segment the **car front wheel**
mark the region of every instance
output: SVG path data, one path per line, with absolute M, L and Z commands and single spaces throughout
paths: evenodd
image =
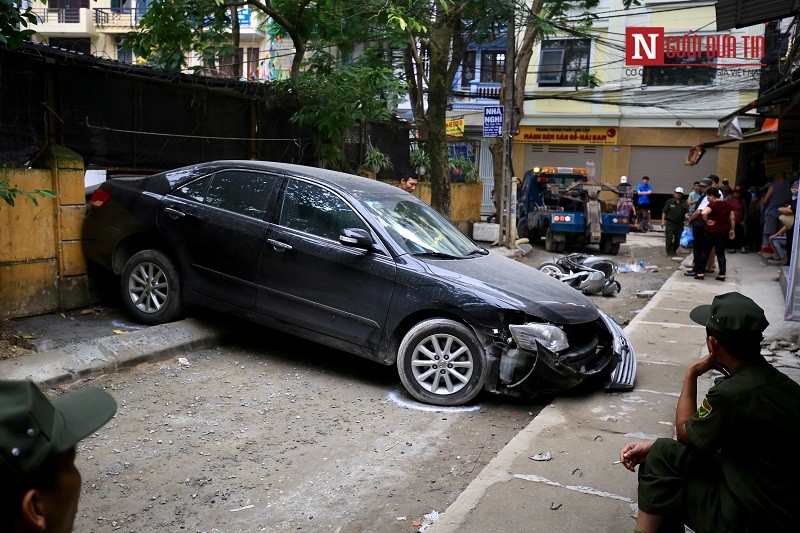
M 122 272 L 121 287 L 124 304 L 136 321 L 146 324 L 159 324 L 173 321 L 181 315 L 183 308 L 180 291 L 180 283 L 177 270 L 171 260 L 164 254 L 157 250 L 150 249 L 141 251 L 133 255 L 126 264 Z
M 465 325 L 449 319 L 430 319 L 419 323 L 406 334 L 400 345 L 397 361 L 399 376 L 404 386 L 413 397 L 422 402 L 442 406 L 453 406 L 465 404 L 474 398 L 481 390 L 485 382 L 486 366 L 483 348 L 473 332 Z

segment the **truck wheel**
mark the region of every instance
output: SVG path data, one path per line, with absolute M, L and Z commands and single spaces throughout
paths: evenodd
M 601 254 L 609 255 L 612 253 L 611 251 L 613 243 L 612 239 L 607 236 L 603 236 L 601 239 L 600 246 L 599 246 Z
M 523 218 L 518 222 L 517 229 L 517 238 L 529 238 L 529 234 L 527 228 L 527 218 Z
M 558 252 L 558 245 L 559 243 L 553 240 L 553 235 L 552 231 L 549 227 L 546 232 L 545 241 L 545 250 L 548 252 Z
M 410 329 L 401 342 L 398 353 L 397 362 L 399 376 L 407 391 L 416 399 L 425 403 L 442 406 L 453 406 L 465 404 L 474 398 L 482 389 L 485 383 L 487 367 L 483 348 L 473 332 L 465 325 L 449 319 L 439 318 L 425 320 Z
M 610 251 L 610 255 L 616 255 L 619 253 L 620 247 L 620 242 L 616 242 L 611 245 Z

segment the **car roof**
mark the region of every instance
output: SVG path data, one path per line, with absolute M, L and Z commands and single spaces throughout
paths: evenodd
M 163 174 L 173 187 L 177 186 L 197 177 L 221 170 L 228 169 L 245 169 L 278 172 L 293 176 L 304 177 L 320 182 L 334 189 L 359 197 L 390 196 L 408 194 L 397 187 L 376 180 L 341 172 L 314 167 L 292 164 L 267 161 L 233 160 L 220 160 L 167 171 Z

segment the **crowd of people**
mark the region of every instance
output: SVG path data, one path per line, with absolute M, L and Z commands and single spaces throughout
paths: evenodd
M 720 267 L 715 279 L 724 281 L 726 273 L 725 253 L 738 253 L 759 252 L 783 265 L 788 264 L 792 256 L 794 215 L 796 211 L 799 182 L 780 171 L 771 182 L 762 187 L 736 185 L 731 187 L 729 180 L 713 175 L 695 182 L 687 196 L 683 187 L 677 187 L 662 209 L 661 226 L 665 232 L 666 254 L 675 256 L 683 236 L 690 236 L 694 252 L 692 269 L 684 274 L 700 280 Z M 637 221 L 640 230 L 647 231 L 650 217 L 650 196 L 652 188 L 646 175 L 634 190 L 628 183 L 628 178 L 623 176 L 620 181 L 617 211 L 628 215 Z M 636 206 L 630 197 L 631 191 L 636 195 Z

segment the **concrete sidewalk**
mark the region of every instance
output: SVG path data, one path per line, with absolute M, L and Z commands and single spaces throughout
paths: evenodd
M 750 297 L 765 309 L 770 325 L 764 337 L 796 340 L 800 324 L 783 320 L 784 296 L 776 279 L 778 269 L 763 264 L 757 254 L 728 256 L 727 282 L 719 282 L 708 276 L 705 281 L 697 281 L 677 271 L 626 329 L 636 351 L 639 362 L 636 388 L 630 393 L 596 393 L 588 396 L 559 398 L 548 406 L 493 459 L 459 497 L 426 532 L 433 533 L 464 531 L 545 532 L 603 531 L 614 532 L 634 531 L 637 476 L 616 463 L 620 449 L 631 440 L 673 436 L 675 408 L 686 367 L 705 352 L 705 329 L 691 321 L 688 314 L 696 305 L 710 303 L 715 295 L 736 290 Z M 711 375 L 700 379 L 699 398 L 712 385 Z M 548 461 L 534 461 L 530 457 L 548 451 L 553 457 Z M 793 369 L 787 372 L 800 381 L 800 371 Z
M 4 379 L 30 379 L 42 385 L 49 386 L 70 382 L 82 378 L 112 372 L 118 369 L 151 360 L 159 360 L 191 350 L 196 350 L 219 344 L 233 328 L 231 322 L 223 320 L 209 321 L 193 318 L 189 318 L 179 321 L 117 335 L 104 337 L 22 357 L 0 360 L 0 376 Z

